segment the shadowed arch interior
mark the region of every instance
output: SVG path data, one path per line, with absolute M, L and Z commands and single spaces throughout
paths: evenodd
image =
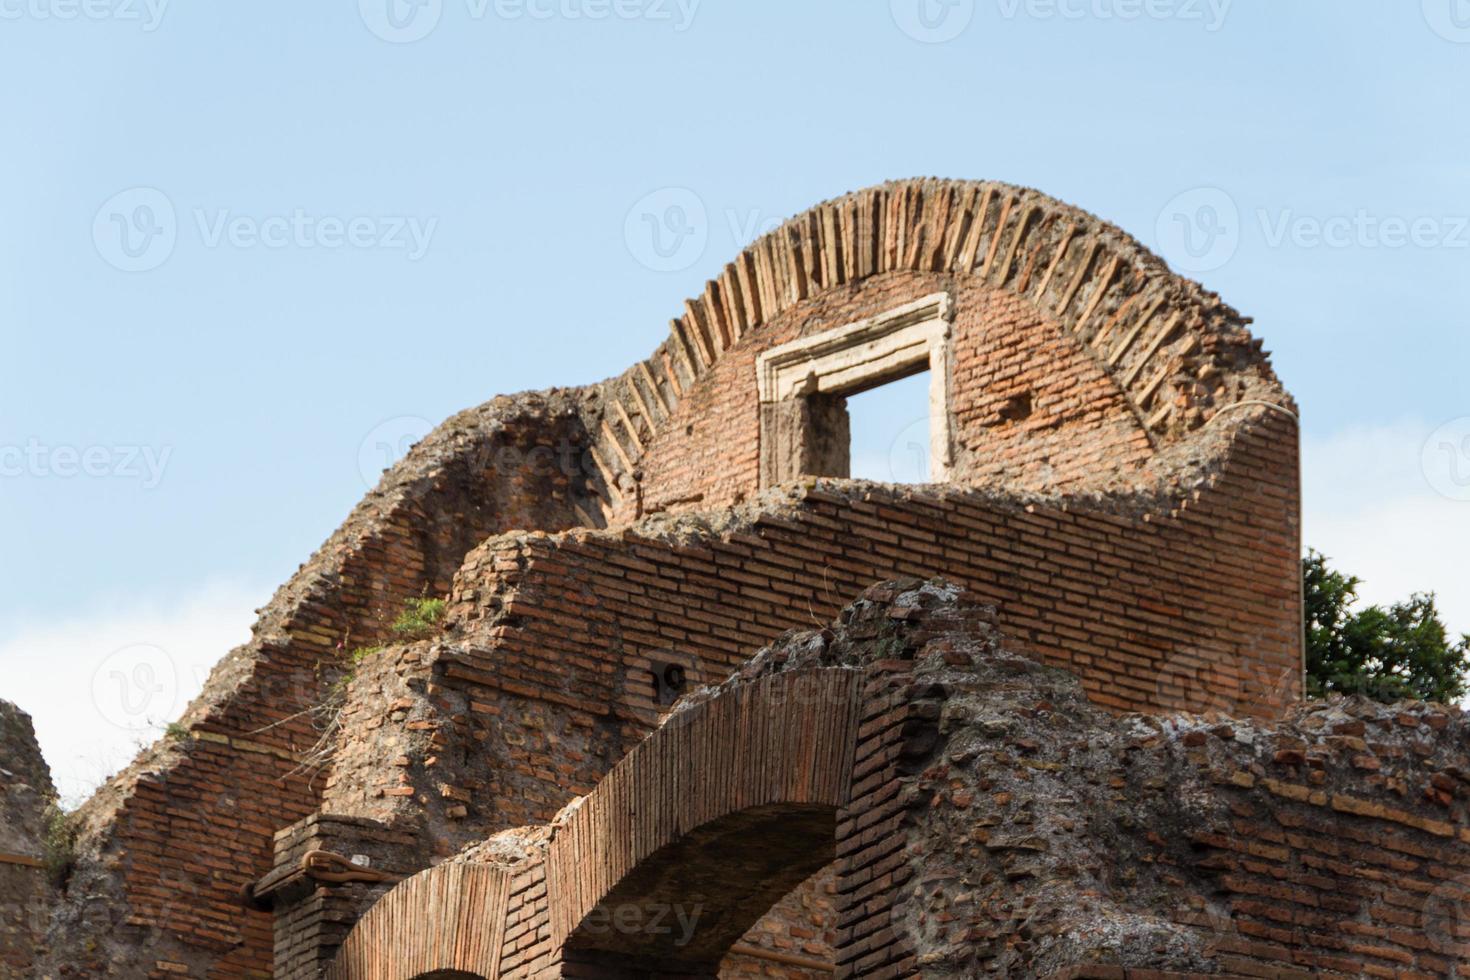
M 835 859 L 836 807 L 776 804 L 736 812 L 701 826 L 651 855 L 609 892 L 602 902 L 589 913 L 567 944 L 568 959 L 670 968 L 674 965 L 687 972 L 713 972 L 729 948 L 783 896 Z M 595 953 L 612 954 L 610 958 L 596 957 Z
M 618 914 L 620 902 L 627 922 L 653 905 L 687 901 L 687 890 L 677 899 L 668 869 L 698 869 L 697 886 L 712 902 L 701 911 L 701 935 L 685 943 L 716 959 L 740 934 L 736 922 L 750 924 L 796 884 L 831 860 L 837 810 L 847 801 L 856 735 L 861 672 L 845 669 L 809 669 L 768 676 L 722 691 L 677 713 L 619 763 L 589 796 L 580 801 L 558 830 L 547 854 L 547 892 L 553 941 L 559 946 L 627 951 L 631 945 L 608 933 L 606 917 Z M 762 861 L 762 852 L 776 848 L 776 837 L 793 837 L 798 844 L 782 860 L 798 862 L 789 871 Z

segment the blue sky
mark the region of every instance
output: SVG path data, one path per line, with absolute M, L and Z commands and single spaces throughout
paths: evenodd
M 215 659 L 246 634 L 252 612 L 338 524 L 381 465 L 379 449 L 494 393 L 599 380 L 651 351 L 682 302 L 754 235 L 816 201 L 889 178 L 919 175 L 996 178 L 1037 187 L 1117 222 L 1250 315 L 1304 412 L 1308 539 L 1365 578 L 1372 599 L 1437 588 L 1453 625 L 1469 631 L 1470 408 L 1465 381 L 1469 328 L 1470 1 L 1430 0 L 1350 5 L 1328 0 L 554 0 L 259 0 L 245 5 L 152 0 L 0 0 L 0 96 L 7 140 L 0 156 L 0 323 L 9 367 L 0 398 L 0 691 L 33 712 L 62 783 L 75 795 L 177 711 Z M 113 680 L 167 675 L 145 716 L 105 704 Z M 649 212 L 690 233 L 660 255 L 639 222 Z M 897 431 L 859 451 L 881 461 Z

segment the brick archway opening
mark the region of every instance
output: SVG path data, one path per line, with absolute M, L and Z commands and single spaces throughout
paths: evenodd
M 411 980 L 488 980 L 478 974 L 454 970 L 443 970 L 420 974 Z
M 835 859 L 837 809 L 819 804 L 772 804 L 731 813 L 691 831 L 653 854 L 622 880 L 585 917 L 566 941 L 564 963 L 579 970 L 565 974 L 628 978 L 716 977 L 719 963 L 742 936 L 791 891 Z

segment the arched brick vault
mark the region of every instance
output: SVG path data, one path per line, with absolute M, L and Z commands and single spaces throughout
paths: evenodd
M 509 890 L 509 876 L 502 869 L 472 864 L 445 864 L 411 877 L 388 892 L 357 923 L 327 974 L 328 980 L 411 980 L 426 976 L 459 976 L 498 977 Z
M 551 843 L 530 873 L 545 888 L 512 888 L 512 874 L 501 868 L 449 863 L 411 877 L 388 892 L 354 927 L 326 975 L 328 980 L 410 980 L 432 971 L 461 970 L 491 978 L 501 976 L 502 947 L 522 954 L 514 966 L 524 969 L 526 950 L 537 951 L 541 970 L 563 962 L 595 965 L 607 977 L 612 966 L 710 976 L 729 947 L 781 897 L 834 859 L 838 815 L 849 799 L 863 683 L 861 670 L 822 667 L 769 675 L 688 705 L 627 755 L 588 796 L 558 820 Z
M 990 318 L 1030 320 L 1024 331 L 1037 335 L 1024 354 L 1057 376 L 1056 400 L 1073 402 L 1051 416 L 1069 422 L 1064 438 L 1048 440 L 1045 426 L 1028 426 L 1035 456 L 1005 475 L 1027 477 L 1028 489 L 1106 482 L 1181 443 L 1225 408 L 1251 397 L 1290 406 L 1239 314 L 1196 284 L 1175 274 L 1133 238 L 1091 215 L 1032 190 L 992 182 L 916 180 L 886 184 L 829 201 L 791 220 L 742 252 L 671 324 L 670 336 L 651 356 L 616 379 L 592 455 L 607 487 L 606 519 L 619 520 L 652 511 L 732 503 L 750 483 L 757 450 L 753 401 L 732 391 L 731 373 L 747 376 L 753 351 L 810 330 L 829 303 L 851 310 L 872 293 L 879 308 L 941 288 L 960 294 L 961 332 L 982 334 Z M 986 400 L 996 378 L 976 377 L 954 386 L 957 427 L 974 441 L 976 426 L 1003 409 Z M 712 472 L 687 473 L 689 459 L 724 462 Z M 1058 454 L 1073 458 L 1042 473 L 1035 458 Z M 981 461 L 970 460 L 971 474 L 995 482 Z M 1086 454 L 1083 440 L 1104 451 Z M 732 455 L 728 445 L 734 439 L 743 451 Z
M 740 936 L 781 897 L 833 859 L 837 812 L 848 800 L 861 677 L 854 669 L 777 674 L 690 708 L 636 747 L 565 820 L 547 854 L 547 889 L 553 941 L 557 946 L 641 956 L 647 959 L 713 967 Z M 674 933 L 628 935 L 588 922 L 595 909 L 637 909 L 640 922 L 676 905 L 699 918 L 695 941 L 682 944 Z

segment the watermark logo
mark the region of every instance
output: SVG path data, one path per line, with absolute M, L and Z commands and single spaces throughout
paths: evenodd
M 131 732 L 149 731 L 164 719 L 173 717 L 177 711 L 180 689 L 179 671 L 172 658 L 161 648 L 147 644 L 137 644 L 116 651 L 104 658 L 93 674 L 91 688 L 93 703 L 103 718 L 116 727 Z
M 1446 40 L 1460 44 L 1470 44 L 1470 0 L 1422 0 L 1422 9 L 1426 21 L 1434 32 Z
M 1445 424 L 1434 431 L 1424 445 L 1421 458 L 1423 472 L 1430 486 L 1444 497 L 1459 501 L 1470 501 L 1470 417 L 1461 417 Z
M 159 447 L 130 445 L 110 446 L 97 445 L 82 447 L 67 445 L 52 446 L 32 437 L 24 444 L 0 444 L 0 478 L 72 479 L 77 478 L 135 480 L 146 490 L 154 489 L 160 484 L 172 453 L 172 446 Z
M 626 245 L 633 256 L 640 264 L 655 272 L 678 272 L 690 268 L 704 256 L 709 236 L 709 224 L 704 201 L 694 192 L 686 188 L 663 188 L 647 195 L 634 204 L 626 216 L 624 232 Z
M 1161 252 L 1171 265 L 1180 270 L 1195 273 L 1214 271 L 1226 265 L 1236 254 L 1241 240 L 1241 223 L 1239 209 L 1232 197 L 1220 188 L 1204 187 L 1187 191 L 1174 197 L 1160 213 L 1156 227 L 1156 241 Z
M 363 22 L 374 35 L 387 42 L 403 44 L 416 42 L 428 36 L 439 24 L 443 11 L 443 0 L 359 0 L 359 9 Z
M 376 427 L 363 439 L 358 452 L 358 465 L 364 484 L 370 489 L 376 486 L 384 473 L 405 457 L 411 448 L 429 434 L 435 426 L 427 420 L 416 416 L 400 416 L 387 420 Z
M 82 20 L 97 22 L 106 21 L 138 24 L 145 33 L 155 32 L 161 24 L 170 0 L 0 0 L 0 20 L 17 21 L 23 20 L 68 22 Z
M 974 17 L 976 7 L 975 0 L 890 0 L 891 13 L 896 24 L 909 37 L 922 43 L 935 44 L 951 41 L 958 37 L 968 28 Z
M 888 482 L 908 484 L 921 484 L 932 482 L 932 452 L 930 434 L 930 419 L 926 416 L 910 423 L 899 431 L 889 448 L 887 462 Z
M 1243 694 L 1239 677 L 1223 668 L 1208 654 L 1193 648 L 1182 648 L 1173 652 L 1169 660 L 1162 665 L 1155 682 L 1157 703 L 1170 709 L 1202 714 L 1212 712 L 1227 715 L 1237 714 L 1243 702 Z
M 1422 910 L 1422 933 L 1432 949 L 1441 954 L 1454 957 L 1463 963 L 1470 952 L 1470 875 L 1460 875 L 1442 882 L 1427 898 Z
M 159 189 L 148 187 L 135 187 L 116 194 L 98 209 L 93 221 L 93 239 L 99 255 L 109 264 L 124 272 L 142 272 L 152 270 L 163 264 L 172 254 L 177 240 L 178 228 L 176 213 L 172 201 Z

